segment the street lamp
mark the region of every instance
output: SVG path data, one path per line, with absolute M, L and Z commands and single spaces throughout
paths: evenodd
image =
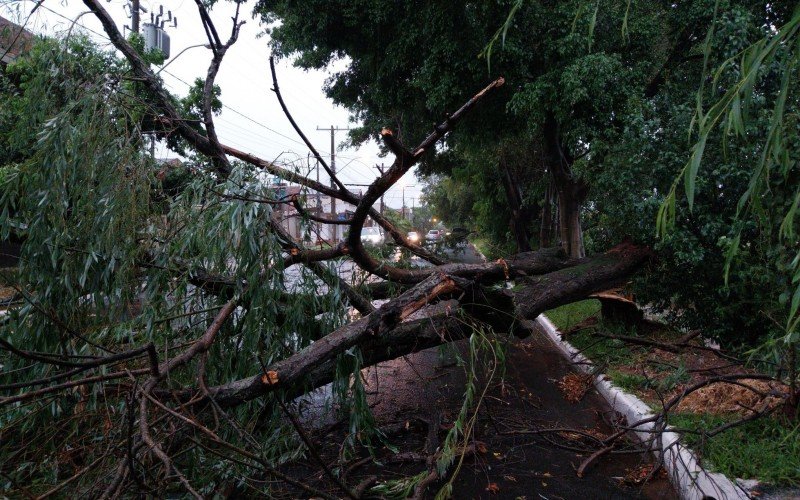
M 405 218 L 406 209 L 405 202 L 405 195 L 404 193 L 406 188 L 416 187 L 416 185 L 403 185 L 402 188 L 402 217 Z
M 182 54 L 190 49 L 200 47 L 204 47 L 211 50 L 211 45 L 207 44 L 196 44 L 198 45 L 189 46 L 185 48 L 181 51 L 174 57 L 168 62 L 161 67 L 154 75 L 157 75 L 178 58 Z

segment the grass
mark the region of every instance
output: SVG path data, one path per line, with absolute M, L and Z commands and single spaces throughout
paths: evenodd
M 646 388 L 649 382 L 647 378 L 642 375 L 618 371 L 611 369 L 607 374 L 615 385 L 627 391 L 632 392 Z
M 618 340 L 597 338 L 592 335 L 593 328 L 588 328 L 575 331 L 569 334 L 568 341 L 590 359 L 599 363 L 621 366 L 631 366 L 635 360 L 635 348 Z M 546 312 L 547 316 L 561 332 L 566 332 L 586 319 L 600 314 L 600 302 L 594 298 L 565 305 Z M 606 323 L 601 325 L 604 330 L 612 330 L 616 333 L 630 334 L 630 332 L 620 332 L 621 325 Z M 613 374 L 609 372 L 609 376 L 616 382 Z M 631 381 L 622 381 L 626 383 Z
M 684 433 L 684 441 L 703 457 L 705 467 L 723 473 L 729 477 L 756 478 L 763 482 L 782 485 L 800 485 L 800 424 L 789 426 L 775 418 L 762 418 L 730 429 L 707 440 L 697 433 Z M 679 429 L 703 430 L 707 431 L 738 417 L 726 417 L 710 415 L 684 414 L 676 414 L 669 417 L 669 424 Z
M 484 237 L 474 237 L 470 238 L 470 242 L 485 256 L 489 259 L 493 259 L 498 257 L 495 254 L 496 247 L 495 249 L 488 239 Z
M 691 431 L 684 433 L 684 442 L 703 457 L 704 466 L 733 478 L 756 478 L 760 481 L 780 486 L 800 486 L 800 424 L 789 425 L 774 418 L 761 418 L 726 431 L 709 439 L 704 439 L 702 433 L 738 417 L 682 413 L 670 415 L 669 422 L 674 427 Z M 642 336 L 646 334 L 620 324 L 600 320 L 595 327 L 579 329 L 569 334 L 567 340 L 595 363 L 602 366 L 613 383 L 624 390 L 634 393 L 647 402 L 651 388 L 665 394 L 690 379 L 689 374 L 682 360 L 677 368 L 654 368 L 662 374 L 651 379 L 635 371 L 648 350 L 613 339 L 599 338 L 592 333 L 597 330 L 616 335 Z M 560 307 L 545 313 L 560 331 L 566 332 L 589 317 L 599 315 L 600 305 L 598 300 L 585 300 Z M 659 331 L 657 335 L 676 335 L 680 332 Z M 658 403 L 651 399 L 651 405 Z
M 600 301 L 593 299 L 571 303 L 546 312 L 547 317 L 554 323 L 559 330 L 566 331 L 588 318 L 599 314 L 600 310 Z

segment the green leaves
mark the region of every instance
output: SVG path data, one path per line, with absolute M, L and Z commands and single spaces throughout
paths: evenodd
M 738 200 L 736 218 L 742 220 L 751 218 L 759 223 L 767 235 L 777 235 L 783 251 L 769 257 L 778 268 L 786 251 L 791 251 L 796 245 L 797 212 L 800 205 L 800 188 L 791 173 L 797 168 L 795 159 L 800 151 L 796 123 L 787 121 L 787 106 L 797 114 L 797 79 L 795 69 L 800 59 L 800 8 L 796 8 L 788 22 L 776 31 L 768 30 L 764 36 L 735 55 L 722 61 L 714 72 L 710 87 L 706 88 L 706 70 L 696 101 L 696 109 L 692 124 L 697 126 L 697 134 L 691 149 L 690 157 L 682 172 L 688 208 L 692 210 L 695 203 L 696 184 L 707 143 L 712 133 L 719 127 L 723 130 L 722 139 L 723 151 L 728 154 L 730 141 L 734 138 L 759 152 L 748 160 L 749 178 L 746 188 Z M 791 272 L 792 298 L 786 311 L 786 331 L 791 334 L 797 327 L 800 302 L 799 264 L 796 257 L 786 269 Z M 658 211 L 657 230 L 662 237 L 675 225 L 675 192 L 674 185 Z M 743 234 L 739 229 L 725 252 L 725 283 L 729 280 L 732 265 L 737 255 Z M 704 67 L 709 65 L 713 52 L 715 31 L 713 27 L 709 30 L 704 47 Z M 707 94 L 716 99 L 706 110 L 703 104 Z M 724 22 L 715 12 L 715 24 Z M 755 106 L 759 111 L 757 115 L 751 111 Z
M 492 73 L 491 69 L 492 53 L 493 49 L 499 38 L 501 43 L 501 48 L 505 48 L 506 38 L 507 34 L 519 9 L 526 0 L 515 0 L 504 22 L 479 54 L 478 58 L 485 58 L 487 63 L 487 71 L 490 76 Z
M 695 187 L 695 183 L 705 147 L 707 138 L 707 135 L 702 135 L 700 139 L 692 148 L 692 153 L 689 162 L 685 168 L 684 180 L 685 186 L 685 190 L 689 207 L 689 210 L 692 210 L 694 201 Z M 671 210 L 671 215 L 674 219 L 674 200 L 673 198 Z
M 787 100 L 797 83 L 793 78 L 794 69 L 800 56 L 800 38 L 798 34 L 800 27 L 800 9 L 792 19 L 774 35 L 768 35 L 743 50 L 738 66 L 733 58 L 723 61 L 713 75 L 712 88 L 716 88 L 726 72 L 735 71 L 742 76 L 705 112 L 703 104 L 704 86 L 697 93 L 697 109 L 693 122 L 698 128 L 697 139 L 692 147 L 690 159 L 684 170 L 685 190 L 690 209 L 694 203 L 695 183 L 708 137 L 720 122 L 726 123 L 724 140 L 726 144 L 730 133 L 746 136 L 747 111 L 752 101 L 756 83 L 766 75 L 762 69 L 774 62 L 778 63 L 777 71 L 782 75 L 780 87 L 777 92 L 768 135 L 762 149 L 761 159 L 752 172 L 750 189 L 741 197 L 740 206 L 742 210 L 757 194 L 757 188 L 762 185 L 763 178 L 768 174 L 772 164 L 780 165 L 783 172 L 787 172 L 790 165 L 789 156 L 783 148 L 782 131 L 784 127 L 784 113 Z M 706 65 L 710 57 L 714 30 L 710 28 L 704 47 L 704 58 Z M 778 61 L 779 50 L 787 47 L 793 48 Z
M 592 52 L 592 43 L 594 39 L 594 32 L 597 20 L 597 16 L 599 9 L 600 5 L 600 1 L 598 0 L 594 10 L 589 24 L 588 33 L 588 52 Z

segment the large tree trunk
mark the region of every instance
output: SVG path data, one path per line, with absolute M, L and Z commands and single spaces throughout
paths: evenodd
M 515 263 L 536 260 L 539 251 L 500 263 L 510 277 L 517 277 L 517 288 L 498 291 L 484 285 L 487 276 L 477 272 L 471 279 L 438 272 L 386 304 L 373 313 L 330 334 L 290 357 L 275 363 L 253 377 L 210 388 L 209 392 L 217 403 L 225 407 L 235 406 L 279 389 L 290 396 L 298 395 L 332 381 L 335 373 L 335 361 L 338 355 L 353 347 L 360 347 L 366 366 L 465 337 L 470 333 L 468 317 L 479 317 L 482 322 L 488 321 L 498 330 L 511 331 L 517 319 L 532 319 L 547 310 L 621 284 L 650 257 L 650 249 L 624 244 L 600 256 L 580 259 L 562 259 L 559 265 L 553 260 L 548 271 L 537 274 L 535 268 L 527 266 L 524 272 Z M 196 395 L 196 391 L 181 391 L 170 395 L 186 401 Z M 445 307 L 428 307 L 439 301 L 448 301 Z M 487 315 L 487 311 L 500 311 L 495 317 Z M 421 313 L 424 319 L 414 319 Z
M 558 204 L 559 234 L 562 248 L 570 257 L 579 258 L 585 256 L 580 213 L 588 192 L 588 186 L 582 179 L 576 178 L 572 171 L 572 166 L 574 159 L 568 150 L 562 144 L 557 121 L 549 114 L 545 122 L 544 139 L 545 156 L 548 169 L 551 174 Z
M 577 258 L 584 257 L 585 254 L 580 213 L 585 196 L 585 184 L 581 181 L 575 181 L 571 179 L 561 180 L 557 195 L 559 211 L 559 232 L 562 247 L 566 254 L 572 257 Z
M 499 168 L 503 185 L 505 189 L 507 201 L 512 215 L 511 225 L 515 240 L 518 252 L 527 252 L 531 250 L 530 241 L 530 235 L 528 229 L 528 211 L 523 203 L 521 191 L 516 177 L 510 169 L 506 160 L 505 154 L 501 150 L 498 161 Z
M 554 186 L 551 178 L 546 189 L 541 215 L 541 219 L 539 241 L 540 248 L 548 248 L 553 246 L 553 240 L 555 232 L 554 222 L 555 222 L 552 208 L 555 202 L 554 197 Z

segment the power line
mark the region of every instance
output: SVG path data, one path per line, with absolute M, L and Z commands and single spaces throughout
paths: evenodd
M 234 108 L 228 105 L 223 103 L 222 107 L 234 114 L 272 133 L 289 141 L 294 144 L 301 145 L 305 151 L 306 145 L 299 140 L 278 131 Z M 109 43 L 112 42 L 107 35 L 75 21 L 69 17 L 42 4 L 41 8 L 71 23 L 74 23 L 82 29 Z M 240 137 L 243 140 L 260 143 L 264 146 L 270 147 L 262 141 L 267 141 L 284 148 L 291 146 L 263 137 L 257 139 L 253 139 L 246 137 Z M 340 158 L 352 160 L 342 168 L 342 172 L 354 162 L 358 163 L 364 166 L 369 167 L 367 163 L 362 160 L 360 156 L 339 155 Z M 192 88 L 191 84 L 182 78 L 167 70 L 163 70 L 164 73 L 170 76 L 187 87 Z M 255 135 L 253 132 L 248 130 L 220 117 L 220 121 L 241 130 L 246 133 Z M 303 99 L 297 99 L 297 102 L 309 109 L 311 109 Z M 331 155 L 332 163 L 335 161 L 335 150 Z M 338 127 L 334 130 L 348 130 L 349 128 L 340 128 Z M 164 81 L 164 84 L 170 87 L 175 87 Z M 248 42 L 247 45 L 253 45 Z
M 271 132 L 295 143 L 302 145 L 305 149 L 305 144 L 300 141 L 275 130 L 268 126 L 246 115 L 240 111 L 223 103 L 222 107 L 261 127 Z M 77 24 L 83 29 L 109 42 L 111 41 L 105 33 L 98 32 L 82 24 Z M 72 19 L 42 4 L 40 8 L 44 9 L 72 23 Z M 167 69 L 162 72 L 165 73 L 184 84 L 189 88 L 193 86 Z
M 265 129 L 289 140 L 293 142 L 302 145 L 305 149 L 305 144 L 293 138 L 275 130 L 264 124 L 227 105 L 223 103 L 222 106 L 226 109 Z M 162 72 L 171 76 L 185 85 L 190 88 L 193 86 L 181 78 L 166 70 Z

